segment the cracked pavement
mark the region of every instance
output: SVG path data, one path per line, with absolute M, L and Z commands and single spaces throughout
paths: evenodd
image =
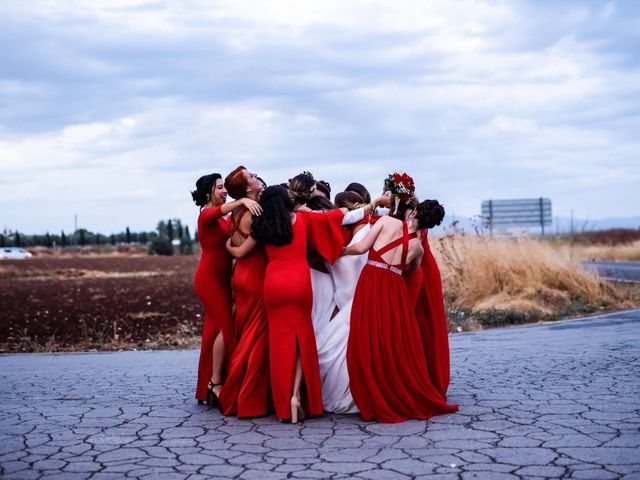
M 272 417 L 247 420 L 221 416 L 218 411 L 197 404 L 193 398 L 198 351 L 0 355 L 0 477 L 7 479 L 53 478 L 76 479 L 146 478 L 156 479 L 255 478 L 359 478 L 372 479 L 437 477 L 442 479 L 513 478 L 640 479 L 640 309 L 597 317 L 529 326 L 506 328 L 451 336 L 452 376 L 449 400 L 460 404 L 460 413 L 391 425 L 368 423 L 353 415 L 327 415 L 296 425 L 280 424 Z

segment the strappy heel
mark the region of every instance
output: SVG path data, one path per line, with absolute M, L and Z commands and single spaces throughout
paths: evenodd
M 290 401 L 291 415 L 291 423 L 294 424 L 298 423 L 298 420 L 303 421 L 305 417 L 305 413 L 301 405 L 300 397 L 292 396 Z
M 218 395 L 214 392 L 214 388 L 219 386 L 221 387 L 224 383 L 215 383 L 210 381 L 207 386 L 206 398 L 206 402 L 208 406 L 214 407 L 218 405 Z

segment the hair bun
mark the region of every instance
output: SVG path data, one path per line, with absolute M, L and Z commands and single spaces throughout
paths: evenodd
M 420 227 L 429 229 L 441 224 L 445 214 L 445 208 L 436 200 L 425 200 L 418 205 L 416 215 L 417 220 Z

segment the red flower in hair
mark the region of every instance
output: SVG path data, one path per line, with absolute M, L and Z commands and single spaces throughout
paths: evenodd
M 391 193 L 398 196 L 402 201 L 407 201 L 413 197 L 415 190 L 414 179 L 406 173 L 401 174 L 396 172 L 389 175 L 387 179 Z

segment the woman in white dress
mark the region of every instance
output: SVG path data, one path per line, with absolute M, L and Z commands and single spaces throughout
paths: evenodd
M 325 263 L 330 275 L 318 272 L 312 274 L 312 282 L 314 297 L 314 313 L 319 316 L 313 319 L 316 330 L 316 339 L 322 387 L 323 409 L 328 412 L 339 413 L 357 413 L 358 409 L 353 401 L 349 387 L 349 380 L 346 362 L 346 350 L 349 333 L 349 324 L 352 300 L 359 275 L 367 260 L 366 254 L 338 258 L 333 265 Z M 353 235 L 349 244 L 355 243 L 362 239 L 370 230 L 371 216 L 377 206 L 388 203 L 388 197 L 380 197 L 362 207 L 363 200 L 358 194 L 351 192 L 342 192 L 336 196 L 336 206 L 345 207 L 351 211 L 345 215 L 343 225 L 353 224 Z M 333 287 L 333 298 L 328 302 L 328 289 Z

